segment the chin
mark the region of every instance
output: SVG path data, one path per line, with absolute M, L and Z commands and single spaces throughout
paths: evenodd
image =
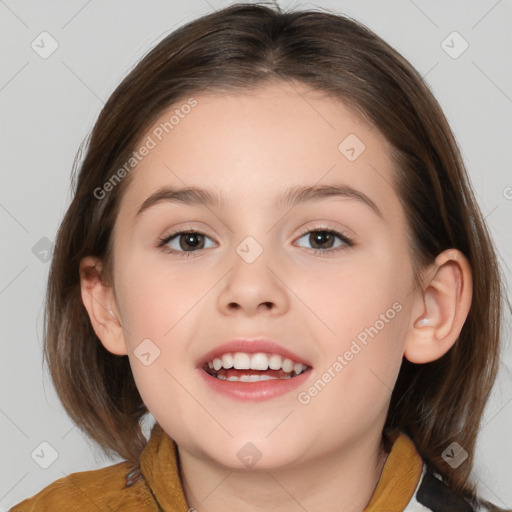
M 273 471 L 288 467 L 300 463 L 303 453 L 298 453 L 299 442 L 295 447 L 291 446 L 283 447 L 282 443 L 276 438 L 275 442 L 270 441 L 270 439 L 260 439 L 254 438 L 252 441 L 247 435 L 242 438 L 238 438 L 226 440 L 224 443 L 219 443 L 214 446 L 205 446 L 201 449 L 203 456 L 209 458 L 218 465 L 232 471 Z

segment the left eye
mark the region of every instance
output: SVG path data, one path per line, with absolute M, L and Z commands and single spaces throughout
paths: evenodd
M 306 234 L 299 238 L 299 240 L 306 238 L 312 246 L 311 248 L 316 250 L 327 249 L 327 250 L 347 245 L 351 245 L 350 239 L 344 235 L 336 231 L 328 230 L 314 230 L 312 231 L 308 231 Z M 334 245 L 336 237 L 340 242 L 337 246 Z
M 161 245 L 167 246 L 171 251 L 182 252 L 192 252 L 196 250 L 205 248 L 205 239 L 212 240 L 202 233 L 191 231 L 183 232 L 176 233 L 167 237 L 161 241 Z

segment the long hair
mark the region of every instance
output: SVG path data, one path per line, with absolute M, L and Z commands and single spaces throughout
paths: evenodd
M 377 128 L 390 144 L 395 167 L 394 185 L 408 219 L 411 257 L 417 272 L 444 250 L 453 247 L 463 252 L 472 266 L 474 298 L 458 341 L 440 360 L 417 366 L 404 359 L 391 400 L 384 432 L 400 429 L 411 436 L 421 456 L 432 463 L 454 489 L 474 498 L 475 490 L 469 479 L 480 421 L 498 369 L 503 286 L 495 251 L 483 218 L 472 191 L 460 151 L 441 108 L 421 76 L 406 59 L 365 26 L 343 15 L 312 10 L 284 12 L 277 6 L 238 3 L 185 24 L 158 43 L 123 80 L 107 101 L 87 141 L 82 164 L 75 160 L 74 196 L 58 232 L 48 283 L 45 316 L 44 355 L 58 395 L 72 420 L 111 457 L 112 453 L 135 462 L 146 444 L 140 421 L 146 410 L 135 383 L 127 357 L 109 353 L 94 333 L 80 294 L 79 261 L 88 254 L 101 258 L 106 266 L 102 278 L 108 284 L 112 275 L 112 233 L 120 201 L 133 174 L 128 174 L 106 193 L 103 186 L 126 163 L 146 131 L 165 109 L 185 101 L 195 93 L 245 91 L 274 82 L 302 82 L 343 102 Z M 468 452 L 468 460 L 454 471 L 442 458 L 442 451 L 455 440 Z

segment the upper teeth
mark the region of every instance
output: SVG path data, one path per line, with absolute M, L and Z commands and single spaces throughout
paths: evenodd
M 279 355 L 262 353 L 249 354 L 241 352 L 235 353 L 227 353 L 208 362 L 209 368 L 217 371 L 222 368 L 227 369 L 234 368 L 240 370 L 246 370 L 251 369 L 264 371 L 269 369 L 274 370 L 282 370 L 288 373 L 295 371 L 296 375 L 302 373 L 308 366 L 293 361 L 287 358 L 283 358 Z

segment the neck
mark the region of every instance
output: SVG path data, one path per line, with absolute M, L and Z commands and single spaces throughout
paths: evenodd
M 179 448 L 180 469 L 186 498 L 190 509 L 199 512 L 217 512 L 229 510 L 242 510 L 246 512 L 261 511 L 270 512 L 286 510 L 290 512 L 314 512 L 318 511 L 327 512 L 361 512 L 369 502 L 378 482 L 387 457 L 380 444 L 380 439 L 371 438 L 362 440 L 356 445 L 352 445 L 305 462 L 284 468 L 268 470 L 239 471 L 226 469 L 208 460 L 198 458 Z

